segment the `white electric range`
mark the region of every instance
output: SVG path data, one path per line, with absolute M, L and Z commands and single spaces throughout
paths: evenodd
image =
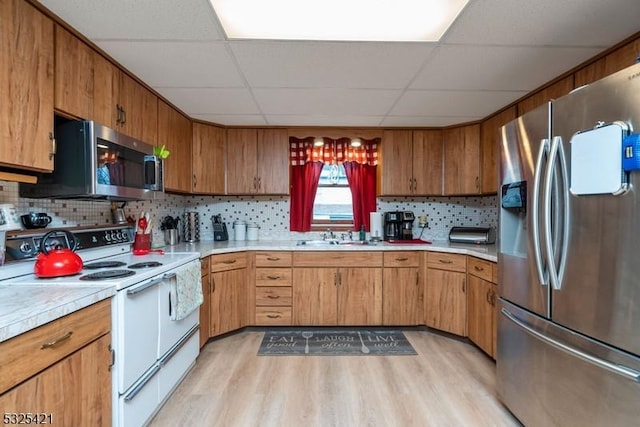
M 42 231 L 8 233 L 6 243 L 8 263 L 0 269 L 0 283 L 7 285 L 25 286 L 46 284 L 60 286 L 90 286 L 110 284 L 117 290 L 112 303 L 112 346 L 115 356 L 112 372 L 113 424 L 118 426 L 143 425 L 158 409 L 194 364 L 199 351 L 199 310 L 195 309 L 184 318 L 177 320 L 175 315 L 177 276 L 187 269 L 197 269 L 199 279 L 199 253 L 151 253 L 144 255 L 135 255 L 130 251 L 134 236 L 132 227 L 106 227 L 70 229 L 76 241 L 76 252 L 83 260 L 84 268 L 80 274 L 54 278 L 39 278 L 33 273 L 35 260 L 44 235 Z M 64 233 L 49 235 L 45 243 L 46 249 L 74 247 Z

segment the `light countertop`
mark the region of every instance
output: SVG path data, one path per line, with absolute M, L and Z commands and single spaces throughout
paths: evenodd
M 63 286 L 51 284 L 21 286 L 10 284 L 0 284 L 0 343 L 15 336 L 115 295 L 115 287 L 108 284 L 73 286 Z M 271 241 L 259 240 L 257 241 L 228 241 L 224 242 L 204 241 L 193 243 L 180 243 L 176 245 L 164 247 L 165 252 L 199 252 L 201 257 L 218 254 L 245 251 L 379 251 L 414 250 L 456 253 L 468 255 L 495 262 L 497 261 L 496 245 L 457 244 L 446 241 L 436 241 L 431 244 L 392 244 L 385 242 L 375 244 L 361 245 L 296 246 L 296 240 Z

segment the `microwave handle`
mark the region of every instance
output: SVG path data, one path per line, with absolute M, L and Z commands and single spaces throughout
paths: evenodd
M 157 191 L 164 191 L 163 178 L 163 160 L 155 155 L 146 155 L 144 158 L 145 165 L 144 168 L 144 179 L 145 189 Z

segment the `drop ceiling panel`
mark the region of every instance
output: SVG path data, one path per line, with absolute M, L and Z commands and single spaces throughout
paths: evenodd
M 142 39 L 165 40 L 221 40 L 223 33 L 218 25 L 212 8 L 207 0 L 133 0 L 41 0 L 40 2 L 90 39 Z
M 423 89 L 458 90 L 488 90 L 531 91 L 570 69 L 578 63 L 585 61 L 600 52 L 601 48 L 561 48 L 539 47 L 481 46 L 446 45 L 437 48 L 431 58 L 412 83 L 411 88 Z
M 348 89 L 344 90 L 332 89 L 254 89 L 253 92 L 262 112 L 267 115 L 271 114 L 286 115 L 332 115 L 336 116 L 343 115 L 361 116 L 376 115 L 384 115 L 400 94 L 400 90 L 386 90 Z
M 195 114 L 190 117 L 212 123 L 229 125 L 230 126 L 246 126 L 265 125 L 269 124 L 265 120 L 263 116 L 259 115 L 242 115 L 220 114 Z
M 296 88 L 311 87 L 334 88 L 405 88 L 434 48 L 434 44 L 410 43 L 380 43 L 278 42 L 232 42 L 230 45 L 249 84 L 255 87 L 281 87 Z
M 284 126 L 288 125 L 297 126 L 380 126 L 384 116 L 354 116 L 342 114 L 336 115 L 267 115 L 266 117 L 269 125 L 277 126 L 280 125 Z
M 97 44 L 103 49 L 111 53 L 124 66 L 135 74 L 152 87 L 243 87 L 244 83 L 223 42 L 149 42 L 102 41 Z
M 452 117 L 426 116 L 386 116 L 380 125 L 386 127 L 443 127 L 477 120 L 477 117 L 462 117 L 458 116 Z
M 405 92 L 388 115 L 395 116 L 448 116 L 455 117 L 466 118 L 480 119 L 485 117 L 526 94 L 526 92 L 494 91 L 444 91 L 413 90 Z
M 233 114 L 243 114 L 252 115 L 261 114 L 249 91 L 241 88 L 234 89 L 226 88 L 161 88 L 157 91 L 165 97 L 173 102 L 180 109 L 188 115 L 203 114 L 214 114 L 218 115 Z
M 520 1 L 506 0 L 476 0 L 470 2 L 441 41 L 453 43 L 491 45 L 564 46 L 588 46 L 606 48 L 629 36 L 638 30 L 638 18 L 640 14 L 640 0 L 565 0 L 561 1 L 553 0 Z

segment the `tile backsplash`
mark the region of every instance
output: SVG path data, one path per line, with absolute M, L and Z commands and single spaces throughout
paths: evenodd
M 126 214 L 136 218 L 142 210 L 148 211 L 154 223 L 154 241 L 163 241 L 158 225 L 165 216 L 181 216 L 184 211 L 198 212 L 200 223 L 200 240 L 213 240 L 212 215 L 220 214 L 229 227 L 230 238 L 233 238 L 232 222 L 239 219 L 259 224 L 259 238 L 282 240 L 302 238 L 303 233 L 293 233 L 289 231 L 289 196 L 185 196 L 169 194 L 162 194 L 158 200 L 128 202 L 124 208 Z M 377 202 L 378 211 L 410 210 L 417 215 L 427 215 L 429 225 L 423 230 L 419 229 L 416 222 L 413 235 L 435 240 L 446 240 L 451 226 L 472 226 L 497 227 L 497 196 L 483 196 L 481 197 L 378 197 Z M 55 200 L 47 199 L 28 199 L 19 197 L 17 183 L 0 181 L 0 203 L 13 203 L 20 214 L 31 212 L 47 212 L 54 219 L 48 228 L 95 225 L 102 226 L 112 224 L 111 203 L 106 201 Z

